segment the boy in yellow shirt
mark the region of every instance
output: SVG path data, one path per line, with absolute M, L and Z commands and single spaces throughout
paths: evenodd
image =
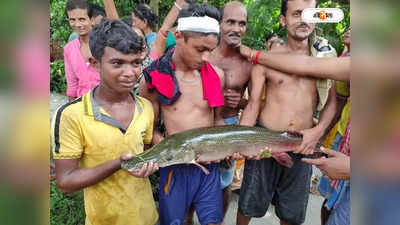
M 150 144 L 152 139 L 154 114 L 151 103 L 144 98 L 133 96 L 132 91 L 138 76 L 141 72 L 141 56 L 144 44 L 142 39 L 128 26 L 119 20 L 104 19 L 100 24 L 93 29 L 90 35 L 89 45 L 93 56 L 89 60 L 91 64 L 100 74 L 101 80 L 100 84 L 85 95 L 59 108 L 53 120 L 52 127 L 53 155 L 55 160 L 57 184 L 64 193 L 69 193 L 84 189 L 84 194 L 86 217 L 86 225 L 151 225 L 157 222 L 158 216 L 149 181 L 147 177 L 158 169 L 158 165 L 151 163 L 144 165 L 140 171 L 129 172 L 121 169 L 121 161 L 127 160 L 144 151 L 144 144 Z

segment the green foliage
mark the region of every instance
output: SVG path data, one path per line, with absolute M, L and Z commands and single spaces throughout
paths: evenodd
M 60 47 L 62 47 L 67 43 L 69 35 L 71 34 L 72 30 L 69 25 L 67 18 L 65 14 L 65 7 L 67 0 L 53 0 L 50 4 L 50 41 L 59 40 L 60 42 Z
M 66 81 L 65 76 L 64 61 L 62 60 L 57 60 L 55 61 L 50 63 L 50 88 L 51 92 L 64 93 L 65 93 L 66 89 Z
M 50 225 L 85 225 L 85 214 L 83 198 L 83 192 L 79 192 L 71 194 L 65 194 L 60 191 L 57 186 L 56 181 L 52 181 L 50 184 Z

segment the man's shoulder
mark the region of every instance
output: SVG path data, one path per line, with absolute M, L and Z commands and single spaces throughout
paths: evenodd
M 138 101 L 138 104 L 142 107 L 144 111 L 149 111 L 147 110 L 153 111 L 153 106 L 150 100 L 149 100 L 145 98 L 140 96 L 136 96 L 136 101 Z
M 62 119 L 68 118 L 69 119 L 78 119 L 78 118 L 84 111 L 82 106 L 83 102 L 82 97 L 80 97 L 59 107 L 54 114 L 55 120 L 59 121 Z
M 277 53 L 289 53 L 288 49 L 287 48 L 286 44 L 283 45 L 275 46 L 273 46 L 270 51 L 270 52 Z
M 79 39 L 77 38 L 75 39 L 74 39 L 68 42 L 64 47 L 64 52 L 67 51 L 67 52 L 73 50 L 77 48 L 78 45 L 79 47 Z

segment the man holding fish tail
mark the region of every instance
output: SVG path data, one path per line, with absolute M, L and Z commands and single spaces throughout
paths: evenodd
M 312 154 L 317 143 L 324 134 L 334 116 L 336 109 L 335 87 L 331 81 L 295 75 L 257 65 L 252 68 L 251 82 L 251 96 L 241 118 L 240 124 L 252 126 L 256 125 L 279 131 L 289 130 L 303 133 L 303 142 L 292 152 L 306 154 Z M 281 224 L 302 224 L 305 220 L 306 211 L 308 200 L 311 172 L 311 165 L 295 159 L 293 168 L 282 167 L 273 157 L 260 160 L 246 160 L 243 181 L 240 195 L 237 225 L 247 225 L 252 217 L 260 217 L 264 216 L 271 202 L 275 203 L 276 214 L 280 219 Z M 288 34 L 288 40 L 284 45 L 275 47 L 270 51 L 293 54 L 310 55 L 336 54 L 333 48 L 323 39 L 315 36 L 314 31 L 315 25 L 303 22 L 301 18 L 302 9 L 315 7 L 317 3 L 315 0 L 283 0 L 281 11 L 281 24 L 287 28 Z M 261 108 L 260 100 L 263 92 L 264 84 L 266 84 L 266 96 L 265 105 Z M 314 126 L 313 119 L 316 111 L 320 111 L 320 119 L 318 124 Z M 260 53 L 258 52 L 249 56 L 253 62 L 257 63 Z M 259 56 L 253 59 L 253 55 Z
M 224 104 L 222 89 L 224 85 L 224 72 L 208 62 L 211 52 L 217 47 L 219 38 L 219 26 L 220 14 L 218 10 L 206 4 L 194 4 L 180 10 L 178 18 L 178 26 L 174 34 L 176 41 L 176 50 L 168 53 L 152 63 L 144 72 L 145 79 L 140 86 L 140 95 L 145 97 L 152 101 L 156 119 L 162 112 L 167 135 L 178 133 L 194 128 L 207 127 L 224 123 L 220 113 L 216 113 Z M 219 168 L 219 163 L 210 163 L 202 166 L 211 173 L 206 174 L 197 166 L 193 164 L 182 164 L 160 168 L 160 225 L 183 224 L 185 215 L 190 206 L 194 204 L 201 225 L 214 224 L 219 224 L 223 221 L 222 212 L 222 199 Z M 163 137 L 156 129 L 154 136 L 159 137 L 152 142 L 156 145 Z

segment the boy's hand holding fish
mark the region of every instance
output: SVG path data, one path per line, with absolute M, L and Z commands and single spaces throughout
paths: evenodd
M 125 170 L 131 175 L 140 178 L 146 178 L 158 170 L 159 168 L 157 163 L 149 162 L 144 164 L 140 170 Z M 120 160 L 121 162 L 129 160 L 133 158 L 134 157 L 132 153 L 124 153 L 120 156 Z

